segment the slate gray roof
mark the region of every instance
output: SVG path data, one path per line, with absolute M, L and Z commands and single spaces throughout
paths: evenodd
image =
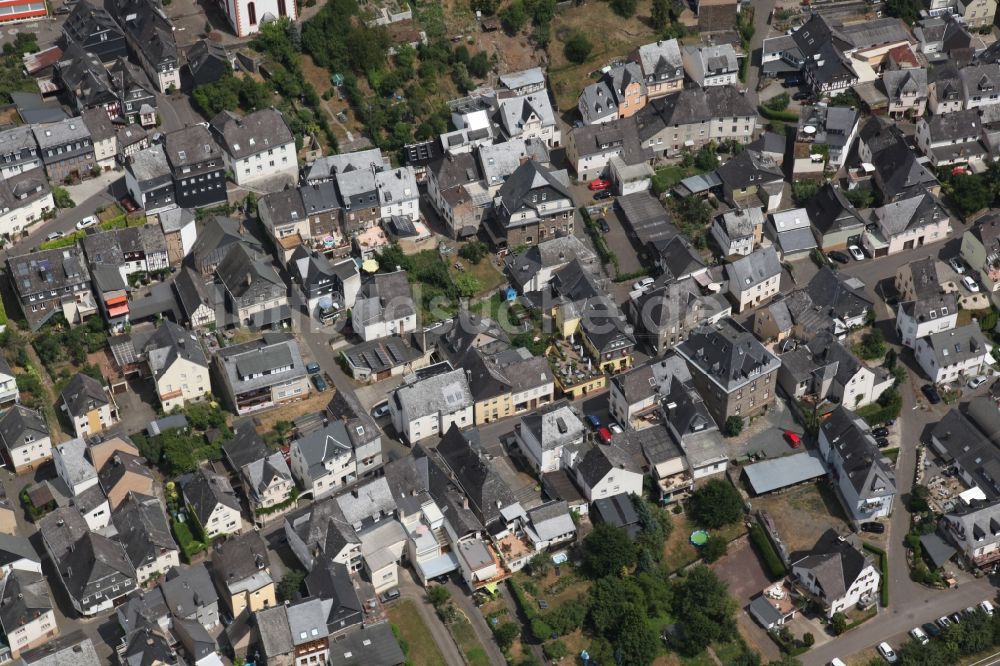
M 793 567 L 806 569 L 812 572 L 823 591 L 826 602 L 831 602 L 843 596 L 854 583 L 863 570 L 871 564 L 869 557 L 863 552 L 854 538 L 842 539 L 832 528 L 822 535 L 812 550 L 802 554 L 791 563 Z
M 399 271 L 394 273 L 378 274 L 362 286 L 363 297 L 359 295 L 351 316 L 361 325 L 403 318 L 416 313 L 406 271 Z
M 303 645 L 324 638 L 327 634 L 326 620 L 328 613 L 329 600 L 322 600 L 318 598 L 308 598 L 285 607 L 287 615 L 292 644 L 296 646 Z
M 694 87 L 651 101 L 637 114 L 641 138 L 645 141 L 666 127 L 707 122 L 715 118 L 750 117 L 757 117 L 757 111 L 749 101 L 733 86 L 711 86 L 707 88 Z
M 535 210 L 540 217 L 545 217 L 548 212 L 540 210 L 539 205 L 547 205 L 551 207 L 552 202 L 562 199 L 572 200 L 565 178 L 565 171 L 556 172 L 530 159 L 517 168 L 502 185 L 497 195 L 508 217 L 523 210 Z M 533 200 L 533 195 L 537 195 L 541 202 Z M 516 220 L 508 220 L 512 224 L 516 224 Z
M 821 234 L 850 229 L 859 229 L 864 227 L 865 221 L 858 213 L 846 198 L 842 190 L 828 183 L 824 185 L 806 205 L 806 210 L 812 224 Z
M 819 306 L 826 314 L 842 319 L 849 319 L 861 316 L 874 306 L 873 302 L 864 291 L 864 285 L 858 280 L 849 276 L 842 275 L 824 266 L 810 281 L 805 290 L 813 307 Z
M 163 505 L 157 498 L 130 492 L 125 499 L 112 513 L 112 520 L 118 532 L 118 536 L 132 565 L 137 568 L 151 564 L 165 551 L 179 550 L 172 536 Z
M 360 542 L 351 524 L 347 522 L 339 505 L 333 497 L 329 497 L 288 515 L 285 520 L 307 547 L 312 551 L 318 549 L 335 557 L 346 544 L 359 544 Z
M 76 373 L 61 393 L 63 400 L 72 416 L 84 416 L 91 410 L 110 403 L 102 384 L 88 375 Z
M 992 501 L 965 508 L 958 502 L 955 511 L 946 515 L 945 519 L 949 526 L 948 535 L 969 553 L 974 549 L 988 549 L 995 544 L 1000 543 L 1000 502 Z
M 888 70 L 883 73 L 882 82 L 891 101 L 906 95 L 915 95 L 919 98 L 926 98 L 928 91 L 927 70 L 922 68 L 909 68 L 900 70 Z
M 169 162 L 173 169 L 178 171 L 184 166 L 195 166 L 212 159 L 221 160 L 222 154 L 207 128 L 199 124 L 194 124 L 166 134 L 163 145 Z
M 944 294 L 935 294 L 899 304 L 899 308 L 911 318 L 917 322 L 923 322 L 940 317 L 944 317 L 958 312 L 958 296 L 955 292 Z
M 330 666 L 349 666 L 360 663 L 366 666 L 398 666 L 405 662 L 405 657 L 387 622 L 368 626 L 356 632 L 349 634 L 342 640 L 331 645 L 330 654 Z
M 491 466 L 474 452 L 466 437 L 456 425 L 452 425 L 438 445 L 437 452 L 470 502 L 471 507 L 483 524 L 489 524 L 500 515 L 500 509 L 510 506 L 517 501 L 510 487 Z M 436 486 L 432 482 L 432 489 Z
M 73 143 L 91 139 L 90 131 L 80 117 L 74 117 L 59 122 L 35 126 L 33 129 L 37 143 L 42 151 L 62 146 L 68 143 Z
M 955 364 L 961 364 L 970 359 L 978 358 L 987 353 L 991 346 L 985 337 L 978 324 L 973 322 L 950 330 L 937 332 L 920 339 L 922 343 L 929 347 L 936 360 L 938 367 L 945 367 Z
M 646 85 L 642 70 L 638 64 L 630 62 L 613 67 L 597 82 L 586 87 L 582 93 L 578 104 L 585 123 L 593 123 L 611 114 L 616 114 L 624 99 L 623 95 L 626 88 L 634 82 L 640 82 L 642 90 L 642 95 L 646 95 Z
M 170 176 L 170 168 L 162 145 L 157 144 L 133 154 L 129 159 L 128 167 L 139 183 L 147 183 Z
M 217 582 L 231 589 L 247 579 L 253 578 L 269 566 L 267 545 L 260 534 L 254 530 L 239 536 L 232 536 L 221 542 L 215 542 L 212 555 L 213 573 Z
M 395 392 L 394 397 L 398 404 L 405 409 L 405 413 L 410 420 L 437 413 L 450 414 L 473 405 L 473 397 L 464 370 L 459 369 L 437 375 L 401 387 Z
M 6 634 L 10 635 L 23 625 L 33 621 L 41 614 L 51 611 L 53 607 L 45 580 L 39 573 L 14 569 L 9 572 L 0 582 L 2 589 L 0 593 L 0 624 Z
M 163 594 L 165 603 L 171 614 L 176 618 L 186 618 L 194 615 L 197 608 L 209 607 L 218 602 L 218 595 L 212 582 L 205 564 L 192 565 L 172 568 L 166 574 L 166 580 L 161 582 L 159 588 Z
M 64 634 L 48 640 L 44 645 L 21 653 L 21 659 L 26 666 L 98 666 L 102 663 L 97 654 L 92 641 L 80 629 L 69 634 Z
M 861 499 L 884 496 L 888 492 L 895 493 L 895 478 L 891 469 L 886 466 L 868 426 L 853 413 L 841 405 L 831 413 L 821 426 L 822 431 L 842 460 L 841 473 L 847 475 L 848 479 Z
M 203 266 L 214 259 L 214 263 L 220 262 L 231 244 L 242 242 L 247 242 L 254 246 L 259 247 L 254 239 L 242 229 L 239 221 L 232 218 L 220 216 L 212 216 L 199 231 L 197 239 L 190 250 L 194 265 L 198 270 L 203 270 Z
M 506 135 L 512 137 L 521 135 L 524 123 L 533 115 L 538 119 L 543 127 L 555 126 L 555 115 L 547 91 L 543 90 L 525 95 L 498 98 L 498 110 L 494 117 L 503 128 Z
M 929 224 L 935 224 L 942 219 L 947 219 L 948 215 L 940 203 L 930 192 L 925 191 L 912 196 L 897 200 L 873 211 L 873 219 L 887 235 L 892 236 L 902 233 L 908 229 L 915 228 Z
M 730 391 L 752 378 L 777 369 L 781 362 L 750 333 L 730 318 L 725 318 L 716 324 L 700 326 L 692 332 L 687 340 L 676 347 L 677 351 L 693 366 Z
M 208 368 L 208 360 L 197 337 L 192 333 L 168 320 L 164 320 L 145 344 L 144 351 L 153 376 L 159 379 L 172 365 L 176 359 L 183 359 L 204 368 Z
M 726 264 L 726 272 L 735 293 L 743 291 L 781 274 L 781 265 L 774 247 L 767 247 L 755 251 L 751 254 Z
M 274 290 L 285 290 L 285 285 L 269 260 L 265 257 L 243 243 L 239 243 L 231 248 L 216 268 L 216 274 L 225 287 L 237 300 L 253 288 L 257 288 L 260 283 Z
M 265 444 L 262 437 L 258 434 L 252 419 L 246 419 L 234 425 L 234 437 L 223 445 L 224 454 L 236 471 L 240 470 L 245 466 L 256 461 L 265 459 L 270 452 Z
M 239 159 L 291 143 L 295 140 L 281 113 L 273 108 L 263 108 L 242 116 L 229 111 L 222 111 L 211 120 L 210 127 L 225 150 L 235 159 Z
M 305 212 L 310 216 L 341 209 L 342 205 L 334 182 L 330 181 L 317 182 L 319 183 L 305 184 L 299 187 L 299 192 Z
M 263 338 L 220 350 L 215 356 L 222 364 L 227 380 L 235 395 L 257 388 L 273 385 L 281 381 L 303 376 L 305 372 L 305 365 L 295 339 L 287 333 L 267 333 Z M 289 366 L 288 370 L 278 373 L 254 375 L 268 370 L 272 371 Z
M 385 477 L 381 477 L 359 485 L 349 492 L 335 498 L 346 521 L 351 524 L 360 522 L 372 515 L 379 514 L 386 516 L 392 515 L 395 511 L 396 507 L 392 494 Z
M 194 475 L 193 479 L 183 488 L 184 496 L 197 517 L 201 525 L 205 526 L 218 505 L 223 505 L 238 512 L 240 511 L 240 505 L 228 478 L 206 469 L 200 469 Z
M 587 486 L 591 488 L 605 478 L 609 472 L 615 469 L 623 469 L 641 474 L 641 470 L 636 466 L 632 456 L 613 443 L 609 445 L 601 445 L 592 447 L 582 458 L 577 465 L 577 473 Z
M 387 161 L 378 147 L 360 151 L 320 157 L 312 165 L 306 174 L 306 181 L 311 182 L 333 178 L 340 174 L 356 170 L 370 170 L 373 165 L 380 168 L 386 165 Z
M 361 624 L 363 620 L 363 606 L 353 585 L 351 577 L 345 565 L 335 561 L 329 556 L 324 555 L 317 558 L 305 579 L 306 588 L 310 596 L 332 601 L 330 610 L 326 619 L 328 631 L 332 633 Z
M 0 440 L 8 451 L 27 445 L 49 436 L 48 426 L 41 413 L 20 405 L 13 405 L 0 419 Z
M 677 38 L 647 44 L 639 47 L 638 52 L 639 63 L 648 84 L 664 81 L 671 81 L 683 79 L 683 63 Z
M 293 648 L 287 610 L 282 604 L 274 607 L 263 609 L 256 614 L 256 626 L 260 636 L 261 646 L 265 656 L 272 659 L 292 653 Z
M 586 430 L 585 426 L 566 401 L 559 401 L 521 417 L 522 427 L 531 432 L 541 445 L 543 450 L 555 449 L 577 440 L 582 440 Z

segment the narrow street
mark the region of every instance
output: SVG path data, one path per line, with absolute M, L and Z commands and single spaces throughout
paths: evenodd
M 751 59 L 747 69 L 745 87 L 747 91 L 746 95 L 749 101 L 756 106 L 758 102 L 757 86 L 759 82 L 763 40 L 768 37 L 769 29 L 768 20 L 775 4 L 774 0 L 761 0 L 752 4 L 754 11 L 754 34 L 750 41 L 750 51 L 746 56 Z
M 435 610 L 427 600 L 425 590 L 414 581 L 411 573 L 407 568 L 399 577 L 399 583 L 398 587 L 401 597 L 413 601 L 418 613 L 430 632 L 434 640 L 448 664 L 461 664 L 464 660 L 449 632 L 437 616 Z

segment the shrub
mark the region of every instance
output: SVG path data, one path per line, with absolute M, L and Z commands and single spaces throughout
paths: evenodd
M 740 416 L 735 415 L 727 418 L 724 427 L 724 434 L 728 437 L 736 437 L 741 433 L 744 427 L 744 419 Z
M 530 624 L 531 633 L 536 640 L 540 641 L 544 641 L 549 639 L 553 632 L 552 628 L 541 618 L 536 617 Z
M 766 571 L 772 580 L 778 580 L 786 575 L 787 570 L 783 562 L 762 527 L 755 523 L 750 529 L 749 536 L 752 544 L 763 561 Z
M 867 543 L 863 544 L 864 549 L 877 556 L 879 563 L 881 577 L 880 586 L 880 603 L 883 608 L 888 607 L 889 603 L 889 590 L 888 586 L 889 582 L 888 559 L 886 552 L 882 549 Z
M 717 535 L 711 535 L 701 550 L 702 558 L 708 563 L 713 563 L 726 554 L 728 546 L 728 543 L 724 537 Z
M 830 624 L 834 634 L 839 635 L 843 634 L 848 629 L 848 622 L 846 616 L 841 612 L 837 612 L 831 617 Z
M 701 526 L 716 529 L 738 521 L 742 518 L 744 509 L 743 500 L 736 488 L 727 481 L 719 479 L 713 479 L 694 491 L 690 499 L 689 509 L 695 521 Z
M 568 649 L 562 641 L 556 640 L 543 646 L 543 652 L 548 659 L 557 661 L 568 655 Z
M 782 93 L 778 95 L 762 103 L 764 107 L 776 112 L 783 112 L 787 110 L 791 99 L 787 93 Z
M 575 32 L 564 45 L 564 53 L 567 59 L 572 62 L 578 64 L 584 63 L 589 57 L 592 51 L 593 47 L 590 41 L 584 33 L 580 32 Z

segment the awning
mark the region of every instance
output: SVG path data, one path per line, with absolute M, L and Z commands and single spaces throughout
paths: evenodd
M 498 585 L 495 581 L 485 584 L 484 589 L 492 595 L 496 595 L 498 591 Z
M 458 563 L 456 555 L 450 552 L 428 560 L 422 561 L 418 561 L 416 564 L 422 577 L 425 581 L 454 571 L 458 569 Z
M 125 304 L 109 308 L 108 313 L 109 317 L 117 317 L 122 316 L 128 314 L 129 310 L 128 304 L 126 302 Z
M 125 295 L 110 298 L 106 301 L 106 305 L 110 307 L 127 303 L 128 299 Z

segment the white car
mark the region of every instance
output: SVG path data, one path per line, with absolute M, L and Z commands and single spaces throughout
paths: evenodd
M 847 248 L 852 257 L 857 261 L 861 261 L 865 259 L 865 255 L 859 246 L 852 245 Z
M 980 291 L 980 288 L 975 279 L 967 275 L 962 277 L 961 281 L 962 283 L 968 291 L 975 293 Z
M 95 225 L 99 222 L 95 216 L 87 216 L 82 219 L 76 223 L 76 227 L 79 231 Z
M 981 386 L 987 381 L 987 376 L 979 375 L 969 380 L 968 384 L 967 384 L 969 388 L 974 390 L 979 388 Z
M 984 600 L 979 604 L 979 608 L 988 615 L 992 617 L 995 611 L 994 607 L 989 600 Z
M 617 423 L 611 423 L 609 426 L 610 431 L 615 435 L 619 435 L 624 432 L 623 428 Z
M 633 291 L 643 291 L 645 290 L 654 283 L 654 279 L 651 277 L 646 277 L 634 283 L 632 286 Z
M 898 661 L 898 657 L 891 647 L 887 642 L 883 642 L 878 645 L 878 650 L 881 655 L 888 663 L 893 664 Z
M 965 273 L 965 267 L 961 260 L 957 257 L 953 257 L 948 260 L 949 266 L 957 273 L 960 275 Z
M 929 641 L 929 638 L 925 632 L 919 627 L 916 627 L 909 632 L 911 637 L 922 645 L 926 645 Z
M 55 240 L 64 237 L 64 232 L 60 231 L 54 231 L 46 236 L 46 240 L 49 241 Z

